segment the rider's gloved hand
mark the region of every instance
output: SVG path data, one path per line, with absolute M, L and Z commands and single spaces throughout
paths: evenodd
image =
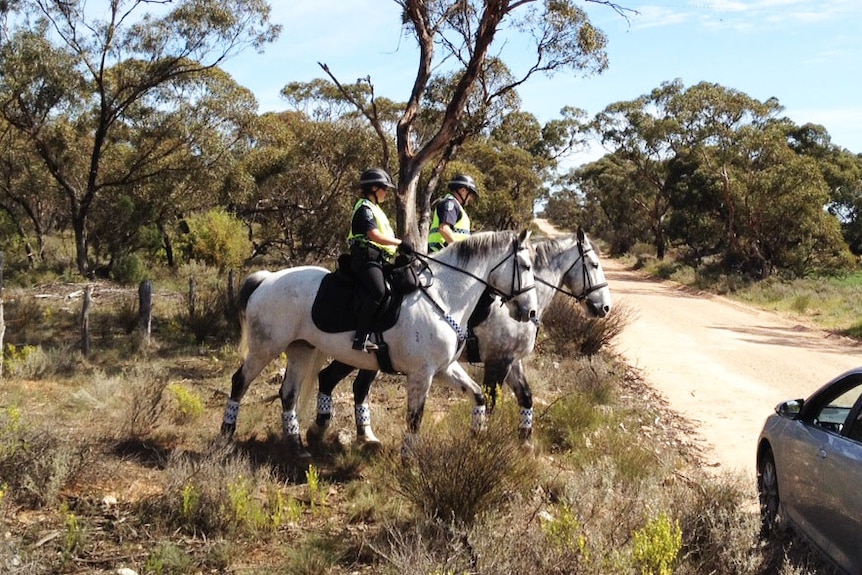
M 407 256 L 411 256 L 415 254 L 415 251 L 411 243 L 406 241 L 402 240 L 401 244 L 399 244 L 398 248 L 398 252 Z

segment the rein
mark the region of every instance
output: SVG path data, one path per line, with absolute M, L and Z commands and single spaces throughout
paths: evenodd
M 521 275 L 521 271 L 517 265 L 513 265 L 511 294 L 506 294 L 492 286 L 485 280 L 466 270 L 439 260 L 425 254 L 415 253 L 416 257 L 428 267 L 428 263 L 432 262 L 448 268 L 466 275 L 485 285 L 493 294 L 499 296 L 502 300 L 504 304 L 513 298 L 536 288 L 535 284 L 515 290 L 516 280 L 518 286 L 522 286 Z M 488 277 L 499 267 L 505 263 L 510 257 L 514 257 L 517 253 L 517 242 L 513 241 L 511 254 L 507 255 L 488 272 Z
M 491 285 L 485 280 L 466 270 L 431 257 L 424 254 L 416 253 L 415 257 L 423 263 L 424 267 L 430 271 L 429 263 L 433 262 L 466 275 L 485 285 L 490 291 L 502 299 L 504 304 L 511 299 L 536 288 L 535 284 L 515 291 L 515 281 L 521 287 L 521 271 L 517 265 L 513 265 L 512 284 L 512 293 L 507 295 Z M 419 288 L 454 330 L 458 338 L 460 355 L 460 347 L 466 340 L 468 336 L 467 330 L 460 326 L 456 320 L 447 312 L 442 307 L 427 291 L 433 281 L 433 271 L 432 278 L 427 284 L 420 284 Z M 517 242 L 513 242 L 511 254 L 506 256 L 488 272 L 488 277 L 510 257 L 515 257 L 517 253 Z
M 590 279 L 586 267 L 586 263 L 584 255 L 589 252 L 594 250 L 591 246 L 589 250 L 584 250 L 582 242 L 578 241 L 577 243 L 579 255 L 572 264 L 561 276 L 561 282 L 572 270 L 579 261 L 583 261 L 582 265 L 583 285 L 585 286 L 583 292 L 579 295 L 546 281 L 534 273 L 534 277 L 536 281 L 558 292 L 573 298 L 579 302 L 584 300 L 592 293 L 608 286 L 607 282 L 591 285 Z

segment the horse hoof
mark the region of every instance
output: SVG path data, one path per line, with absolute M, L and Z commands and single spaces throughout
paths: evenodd
M 356 441 L 356 446 L 362 451 L 366 453 L 376 453 L 381 450 L 382 444 L 376 437 L 370 438 L 363 436 L 357 436 Z
M 221 426 L 220 433 L 224 436 L 231 437 L 235 434 L 236 426 L 237 425 L 224 422 L 223 422 Z
M 287 437 L 288 451 L 292 458 L 299 462 L 305 462 L 311 460 L 311 455 L 302 442 L 301 437 L 298 433 Z
M 327 429 L 326 427 L 320 426 L 315 421 L 308 429 L 306 435 L 306 440 L 309 445 L 319 445 L 323 442 Z

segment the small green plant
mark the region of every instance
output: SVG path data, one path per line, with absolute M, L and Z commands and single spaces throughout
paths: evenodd
M 559 507 L 558 514 L 542 523 L 542 530 L 549 541 L 558 551 L 576 550 L 582 556 L 586 558 L 587 554 L 586 539 L 582 532 L 581 526 L 575 515 L 569 506 L 565 504 Z
M 22 413 L 20 409 L 14 406 L 8 406 L 0 410 L 0 464 L 7 458 L 13 455 L 20 448 L 20 434 L 22 427 Z
M 253 499 L 248 482 L 244 477 L 240 477 L 237 481 L 233 482 L 229 485 L 229 493 L 234 519 L 237 525 L 246 527 L 256 530 L 265 527 L 267 521 L 267 517 L 261 505 Z
M 45 354 L 39 346 L 25 345 L 18 347 L 12 344 L 6 344 L 4 352 L 4 370 L 10 375 L 25 378 L 35 378 L 43 374 L 47 368 L 47 359 Z
M 76 515 L 69 510 L 64 504 L 61 510 L 64 516 L 65 534 L 63 554 L 67 557 L 73 556 L 76 550 L 82 546 L 83 540 L 83 534 Z
M 306 473 L 306 477 L 308 488 L 311 508 L 313 512 L 318 507 L 324 506 L 326 502 L 326 495 L 321 484 L 319 472 L 315 466 L 311 465 Z
M 682 531 L 678 522 L 670 519 L 667 514 L 662 513 L 657 517 L 649 521 L 642 529 L 635 531 L 633 539 L 633 556 L 636 564 L 640 566 L 642 575 L 672 575 L 679 552 L 682 547 Z
M 193 484 L 187 484 L 182 491 L 182 506 L 181 513 L 183 518 L 187 521 L 192 522 L 200 504 L 200 492 Z
M 166 389 L 174 401 L 177 407 L 178 415 L 176 419 L 178 423 L 190 423 L 195 421 L 203 414 L 204 408 L 202 400 L 194 391 L 180 384 L 169 384 Z
M 158 546 L 151 552 L 147 559 L 145 566 L 145 572 L 149 574 L 160 575 L 182 574 L 191 572 L 191 570 L 195 565 L 193 559 L 181 549 L 173 544 L 167 543 Z

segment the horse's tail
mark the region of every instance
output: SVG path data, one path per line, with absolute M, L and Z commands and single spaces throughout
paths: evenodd
M 252 294 L 268 276 L 269 272 L 265 270 L 260 270 L 247 276 L 241 287 L 237 297 L 237 307 L 239 311 L 239 318 L 241 330 L 241 337 L 238 350 L 243 359 L 247 356 L 248 350 L 248 335 L 246 311 L 248 302 Z

